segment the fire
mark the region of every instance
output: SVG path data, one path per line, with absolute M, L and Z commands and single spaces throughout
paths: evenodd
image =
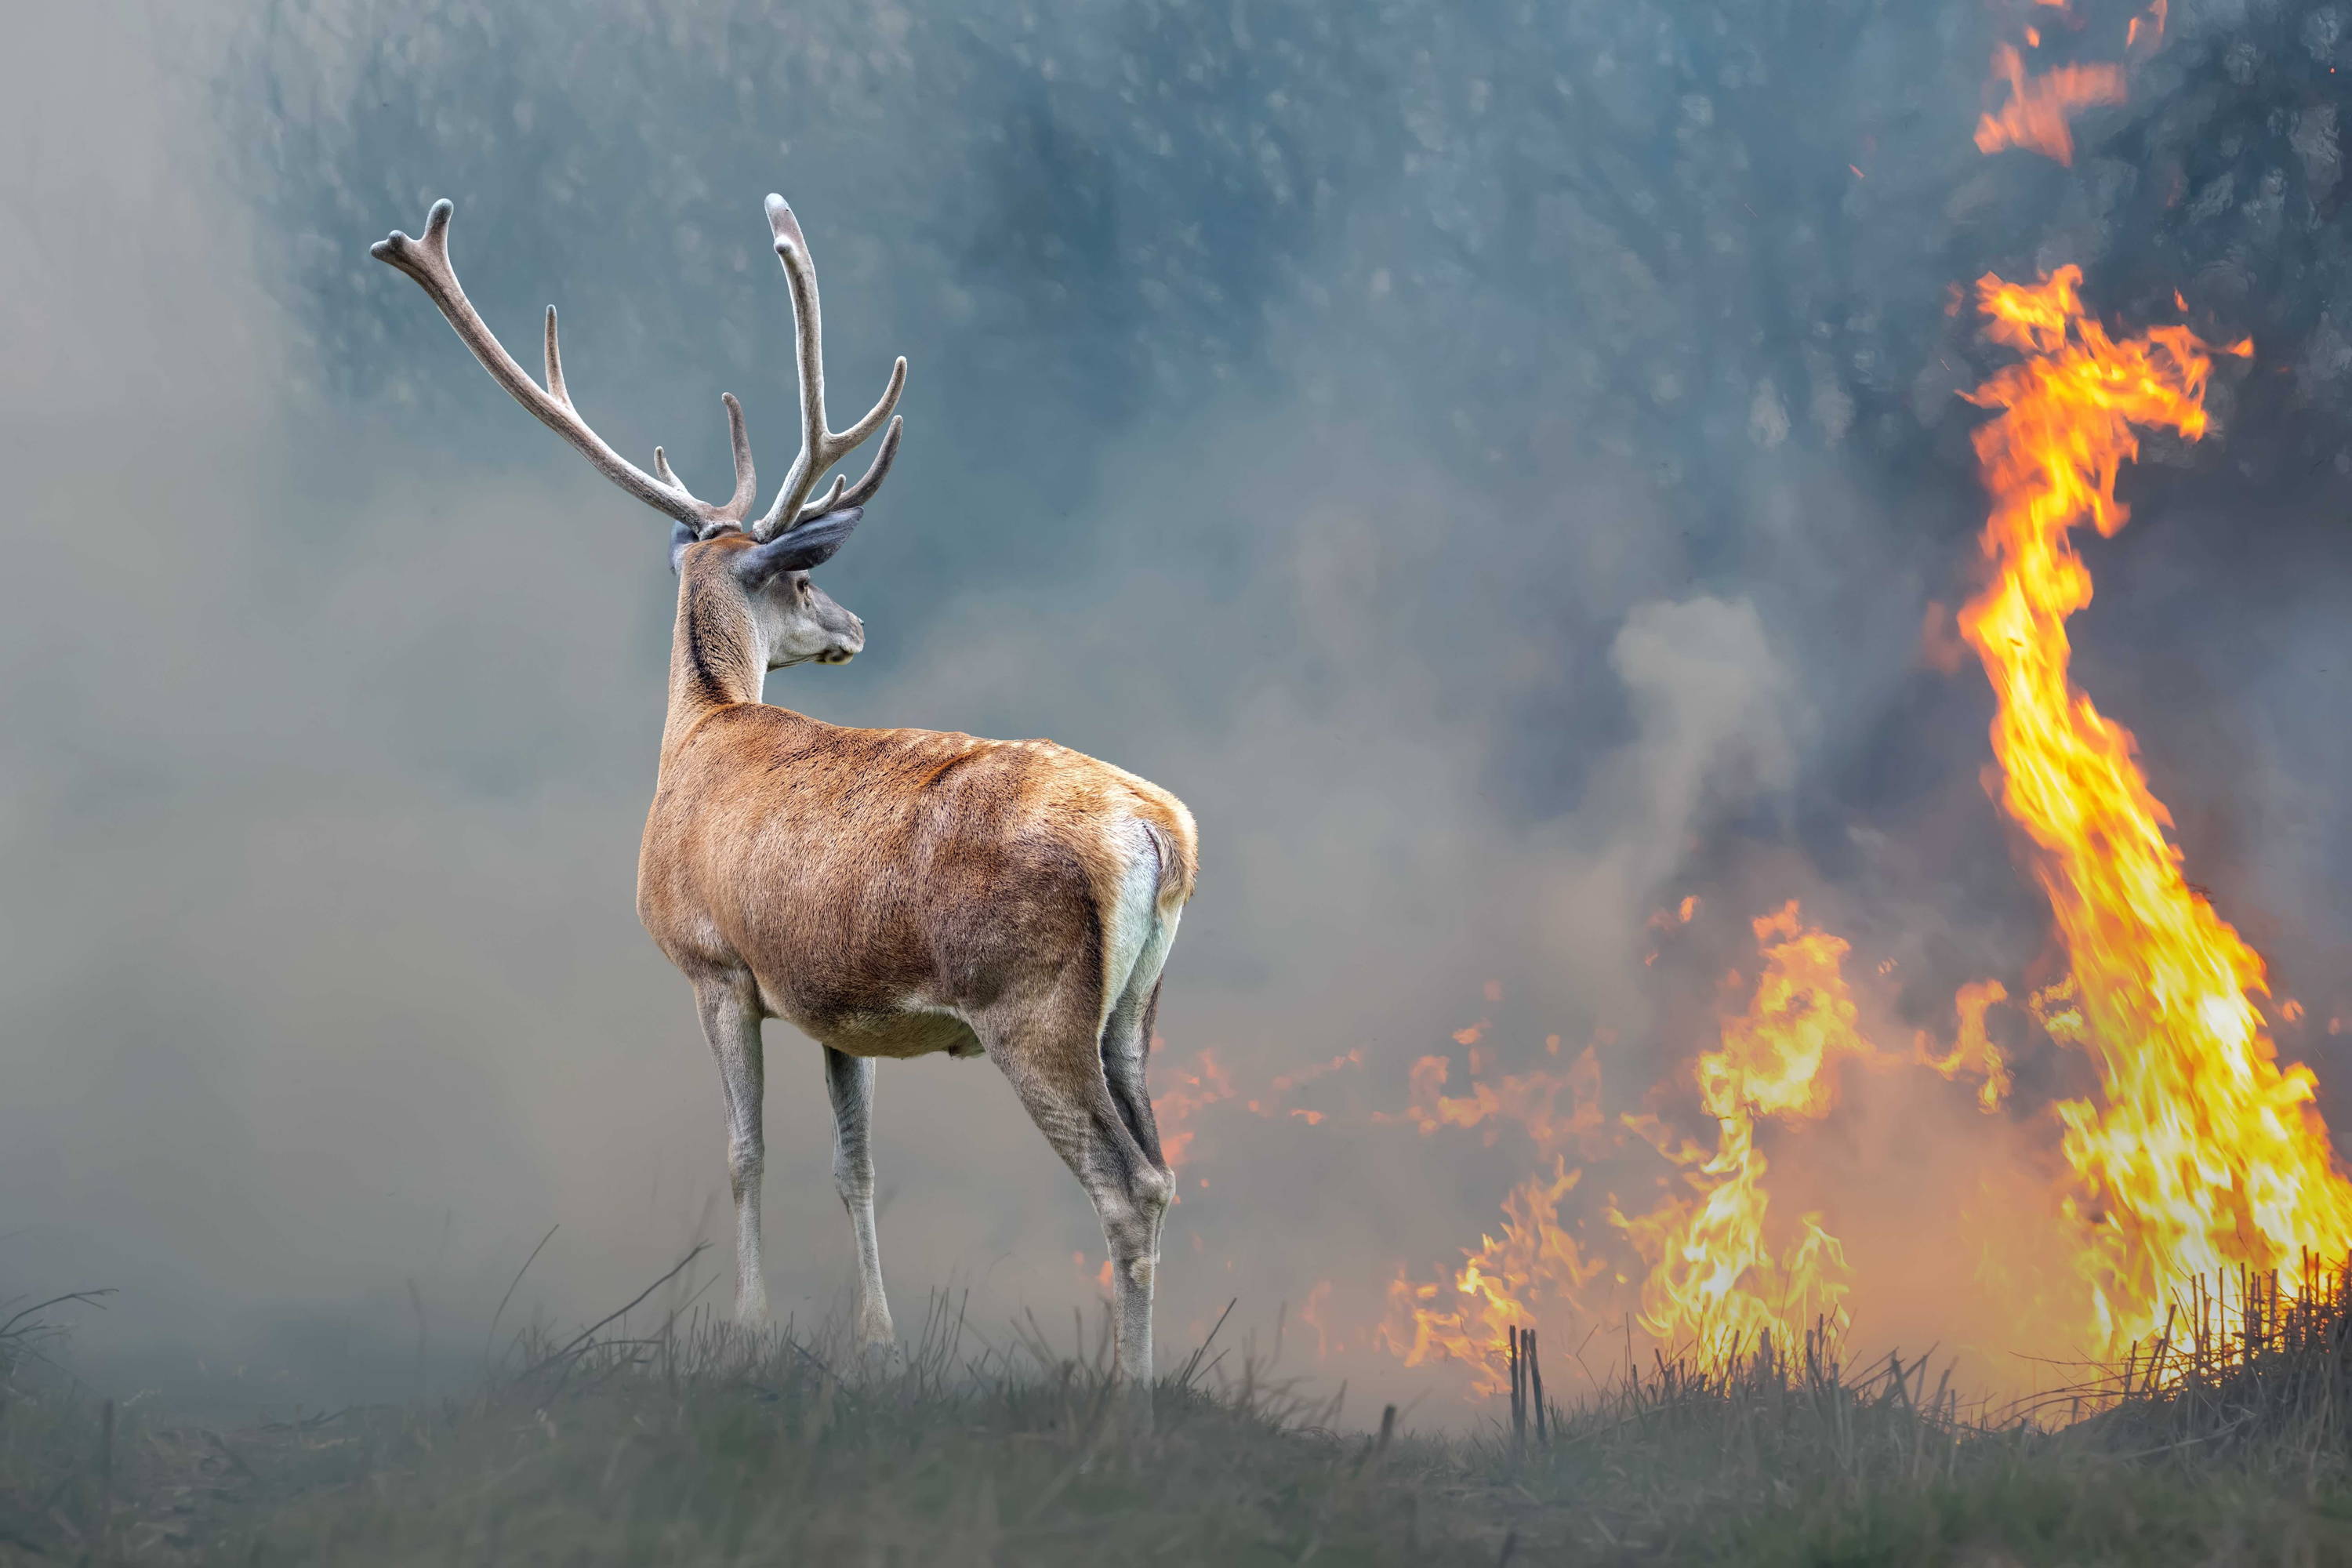
M 1505 1123 L 1517 1124 L 1546 1152 L 1600 1131 L 1603 1121 L 1598 1098 L 1599 1072 L 1593 1051 L 1588 1047 L 1564 1074 L 1539 1070 L 1521 1075 L 1507 1074 L 1495 1083 L 1479 1077 L 1480 1055 L 1473 1050 L 1469 1092 L 1457 1097 L 1445 1094 L 1452 1066 L 1444 1056 L 1419 1058 L 1410 1072 L 1411 1100 L 1403 1115 L 1424 1137 L 1445 1126 L 1479 1130 L 1484 1142 L 1492 1147 Z M 1564 1113 L 1557 1103 L 1563 1091 L 1570 1096 L 1570 1107 Z
M 1402 1272 L 1389 1286 L 1390 1313 L 1381 1335 L 1408 1367 L 1443 1359 L 1462 1363 L 1472 1370 L 1475 1393 L 1499 1394 L 1508 1385 L 1503 1369 L 1509 1328 L 1540 1321 L 1544 1309 L 1585 1317 L 1582 1295 L 1607 1265 L 1585 1255 L 1561 1217 L 1561 1203 L 1577 1185 L 1582 1173 L 1556 1154 L 1550 1173 L 1523 1181 L 1505 1198 L 1502 1236 L 1484 1236 L 1447 1289 L 1435 1282 L 1416 1284 Z
M 1999 980 L 1983 980 L 1962 984 L 1955 998 L 1959 1030 L 1949 1052 L 1936 1052 L 1924 1030 L 1916 1037 L 1916 1054 L 1920 1061 L 1949 1080 L 1967 1073 L 1981 1078 L 1978 1103 L 1986 1113 L 1997 1110 L 2012 1086 L 2006 1056 L 1990 1037 L 1985 1019 L 1991 1005 L 2008 1000 L 2009 991 Z
M 2306 1249 L 2332 1258 L 2352 1247 L 2352 1186 L 2337 1173 L 2307 1068 L 2281 1066 L 2254 998 L 2267 994 L 2263 962 L 2183 876 L 2166 807 L 2150 794 L 2129 731 L 2104 716 L 2071 682 L 2065 618 L 2091 602 L 2092 580 L 2070 537 L 2084 522 L 2111 537 L 2128 517 L 2114 492 L 2118 468 L 2137 453 L 2135 427 L 2163 428 L 2192 440 L 2203 434 L 2210 352 L 2185 326 L 2158 326 L 2118 343 L 2080 305 L 2078 268 L 2063 267 L 2038 286 L 1981 279 L 1978 297 L 1994 338 L 2026 355 L 1978 390 L 1972 401 L 2000 411 L 1974 437 L 1993 507 L 1982 542 L 1993 579 L 1959 616 L 1960 633 L 1979 654 L 1999 701 L 1992 734 L 2003 806 L 2033 841 L 2033 865 L 2070 958 L 2070 980 L 2034 996 L 2032 1009 L 2053 1037 L 2088 1051 L 2100 1078 L 2099 1098 L 2060 1104 L 2063 1151 L 2083 1189 L 2067 1212 L 2088 1231 L 2085 1263 L 2097 1341 L 2111 1352 L 2156 1330 L 2172 1294 L 2201 1272 L 2288 1268 Z
M 1975 133 L 1976 145 L 1986 154 L 2014 147 L 2038 152 L 2071 166 L 2074 150 L 2069 117 L 2082 108 L 2125 102 L 2126 94 L 2124 68 L 2109 64 L 2067 65 L 2029 77 L 2020 50 L 2004 43 L 1997 47 L 1991 62 L 1995 79 L 2008 86 L 2008 97 L 1998 111 L 1987 111 L 1980 119 Z
M 1702 901 L 1696 895 L 1689 895 L 1683 898 L 1674 909 L 1655 911 L 1648 918 L 1647 928 L 1655 931 L 1672 931 L 1688 925 L 1699 910 Z
M 1540 1308 L 1582 1314 L 1586 1291 L 1607 1266 L 1587 1255 L 1561 1218 L 1561 1206 L 1582 1175 L 1567 1163 L 1567 1149 L 1596 1150 L 1605 1139 L 1597 1058 L 1589 1046 L 1563 1073 L 1507 1074 L 1495 1085 L 1479 1077 L 1480 1054 L 1473 1048 L 1469 1093 L 1447 1096 L 1450 1064 L 1444 1057 L 1423 1057 L 1412 1068 L 1412 1100 L 1404 1115 L 1382 1120 L 1411 1121 L 1425 1137 L 1443 1128 L 1476 1129 L 1491 1146 L 1505 1125 L 1517 1125 L 1550 1161 L 1549 1169 L 1519 1182 L 1504 1200 L 1501 1236 L 1484 1235 L 1448 1284 L 1415 1281 L 1402 1272 L 1389 1286 L 1389 1313 L 1379 1336 L 1409 1367 L 1449 1359 L 1472 1368 L 1475 1391 L 1493 1394 L 1507 1386 L 1501 1367 L 1511 1327 L 1538 1321 Z
M 1344 1348 L 1344 1342 L 1329 1322 L 1330 1300 L 1334 1288 L 1333 1280 L 1327 1279 L 1318 1281 L 1310 1289 L 1299 1310 L 1300 1321 L 1316 1335 L 1318 1360 L 1326 1359 L 1335 1348 Z
M 1843 1250 L 1814 1214 L 1799 1216 L 1795 1238 L 1777 1252 L 1767 1238 L 1766 1158 L 1754 1141 L 1758 1116 L 1818 1120 L 1835 1104 L 1834 1066 L 1843 1058 L 1878 1056 L 1858 1027 L 1857 1008 L 1841 972 L 1848 943 L 1825 931 L 1806 927 L 1795 901 L 1752 922 L 1765 964 L 1745 1014 L 1725 1020 L 1718 1049 L 1701 1055 L 1694 1069 L 1704 1106 L 1718 1125 L 1713 1154 L 1685 1146 L 1670 1149 L 1650 1119 L 1630 1119 L 1685 1170 L 1696 1198 L 1671 1199 L 1650 1215 L 1618 1221 L 1651 1268 L 1641 1291 L 1641 1321 L 1657 1338 L 1717 1358 L 1741 1354 L 1769 1334 L 1784 1345 L 1799 1341 L 1818 1320 L 1837 1320 L 1849 1281 Z
M 1975 650 L 1997 696 L 1988 786 L 2021 829 L 2067 958 L 2067 973 L 2014 1002 L 2049 1040 L 2088 1058 L 2097 1091 L 2054 1106 L 2064 1168 L 2044 1210 L 2063 1225 L 2064 1305 L 2034 1285 L 2021 1318 L 2083 1323 L 2094 1352 L 2115 1356 L 2157 1331 L 2180 1291 L 2200 1276 L 2273 1277 L 2290 1298 L 2311 1278 L 2302 1261 L 2352 1255 L 2352 1184 L 2338 1171 L 2307 1068 L 2281 1064 L 2262 1006 L 2270 998 L 2263 962 L 2184 875 L 2168 814 L 2149 790 L 2130 735 L 2071 683 L 2066 619 L 2091 601 L 2092 583 L 2072 537 L 2085 523 L 2112 537 L 2128 520 L 2114 489 L 2145 427 L 2200 439 L 2213 351 L 2184 326 L 2158 326 L 2118 342 L 2081 307 L 2079 268 L 2065 267 L 2034 286 L 1983 277 L 1976 295 L 1991 337 L 2022 356 L 1970 395 L 1995 415 L 1974 437 L 1992 509 L 1981 542 L 1990 579 L 1953 620 L 1932 611 L 1922 643 L 1939 668 Z M 1673 1135 L 1656 1117 L 1600 1118 L 1598 1072 L 1589 1049 L 1570 1075 L 1486 1073 L 1483 1021 L 1455 1034 L 1469 1060 L 1467 1090 L 1452 1093 L 1447 1057 L 1418 1061 L 1404 1121 L 1426 1135 L 1471 1130 L 1491 1145 L 1514 1124 L 1534 1139 L 1540 1163 L 1506 1198 L 1500 1236 L 1484 1236 L 1448 1281 L 1393 1280 L 1382 1338 L 1410 1365 L 1448 1359 L 1469 1367 L 1479 1393 L 1500 1392 L 1508 1330 L 1554 1313 L 1595 1318 L 1627 1304 L 1601 1278 L 1638 1293 L 1641 1328 L 1666 1345 L 1722 1361 L 1769 1336 L 1790 1344 L 1818 1324 L 1841 1325 L 1853 1275 L 1821 1215 L 1774 1215 L 1759 1121 L 1817 1122 L 1835 1109 L 1840 1063 L 1889 1064 L 1864 1036 L 1843 970 L 1848 943 L 1804 922 L 1794 901 L 1752 923 L 1763 963 L 1743 1010 L 1729 1010 L 1692 1078 L 1717 1131 L 1712 1150 Z M 1979 149 L 2027 148 L 2071 163 L 2070 115 L 2126 99 L 2125 64 L 2070 64 L 2032 74 L 2020 49 L 2003 44 L 1993 58 L 2002 101 L 1977 127 Z M 1616 1129 L 1638 1131 L 1677 1169 L 1681 1187 L 1648 1213 L 1627 1218 L 1612 1194 L 1599 1206 L 1642 1264 L 1613 1270 L 1578 1240 L 1578 1215 L 1562 1214 L 1583 1176 L 1568 1156 L 1612 1154 Z M 1909 1059 L 1948 1079 L 1974 1079 L 1980 1110 L 1997 1112 L 2011 1094 L 2011 1063 L 1988 1027 L 1990 1009 L 2013 1000 L 2000 980 L 1961 985 L 1949 1049 L 1921 1030 Z M 2165 0 L 2131 20 L 2125 59 L 2144 59 L 2162 40 Z M 1664 938 L 1693 921 L 1696 896 L 1647 921 Z M 2274 1013 L 2287 1026 L 2305 1016 L 2300 1002 L 2279 999 Z M 1986 1247 L 1980 1268 L 2006 1278 L 2008 1261 Z M 2021 1193 L 1983 1173 L 1984 1194 Z M 2352 1026 L 2334 1007 L 2329 1036 Z
M 1752 922 L 1762 967 L 1743 1008 L 1724 1017 L 1717 1045 L 1693 1066 L 1702 1107 L 1717 1125 L 1713 1152 L 1675 1138 L 1654 1117 L 1601 1118 L 1599 1068 L 1589 1047 L 1564 1076 L 1538 1071 L 1487 1079 L 1475 1047 L 1467 1093 L 1448 1094 L 1448 1058 L 1425 1056 L 1412 1070 L 1412 1102 L 1403 1117 L 1427 1136 L 1444 1129 L 1477 1131 L 1490 1145 L 1507 1125 L 1524 1131 L 1549 1163 L 1507 1194 L 1499 1234 L 1483 1236 L 1449 1280 L 1418 1281 L 1402 1272 L 1391 1282 L 1381 1339 L 1410 1366 L 1447 1360 L 1469 1368 L 1476 1393 L 1500 1393 L 1510 1328 L 1565 1318 L 1592 1321 L 1612 1306 L 1600 1281 L 1610 1264 L 1579 1239 L 1576 1217 L 1563 1212 L 1582 1177 L 1568 1156 L 1621 1152 L 1623 1128 L 1634 1129 L 1678 1167 L 1688 1196 L 1670 1195 L 1650 1213 L 1628 1219 L 1612 1196 L 1604 1206 L 1621 1239 L 1640 1257 L 1639 1316 L 1646 1332 L 1711 1360 L 1746 1352 L 1764 1333 L 1792 1343 L 1822 1320 L 1838 1321 L 1849 1278 L 1841 1247 L 1811 1213 L 1779 1227 L 1768 1224 L 1767 1162 L 1755 1139 L 1758 1120 L 1818 1121 L 1835 1107 L 1837 1066 L 1847 1059 L 1885 1060 L 1860 1031 L 1857 1006 L 1842 973 L 1848 943 L 1805 922 L 1795 901 Z
M 1976 145 L 1987 154 L 2013 147 L 2040 153 L 2070 166 L 2074 150 L 2069 120 L 2084 108 L 2125 103 L 2127 92 L 2125 67 L 2117 63 L 2065 64 L 2037 74 L 2028 74 L 2021 51 L 2005 43 L 1996 46 L 1991 63 L 1993 83 L 2007 87 L 2006 98 L 1999 109 L 1981 115 L 1975 134 Z M 2168 0 L 2156 0 L 2146 11 L 2129 19 L 2124 47 L 2126 58 L 2144 58 L 2160 46 L 2168 13 Z M 2040 30 L 2030 26 L 2023 33 L 2028 47 L 2038 48 L 2043 41 Z
M 1312 1126 L 1320 1124 L 1328 1116 L 1323 1110 L 1299 1107 L 1284 1107 L 1283 1100 L 1299 1088 L 1335 1072 L 1363 1066 L 1362 1050 L 1360 1047 L 1296 1071 L 1276 1076 L 1270 1082 L 1264 1096 L 1244 1100 L 1242 1107 L 1255 1116 L 1268 1117 L 1282 1114 Z
M 1154 1115 L 1161 1133 L 1162 1152 L 1171 1169 L 1184 1164 L 1198 1131 L 1189 1124 L 1207 1106 L 1235 1098 L 1237 1091 L 1214 1047 L 1202 1050 L 1190 1067 L 1177 1070 L 1172 1085 L 1154 1095 Z
M 2114 535 L 2127 520 L 2115 486 L 2145 426 L 2200 438 L 2213 352 L 2184 326 L 2158 326 L 2118 342 L 2082 310 L 2079 268 L 2066 268 L 2032 287 L 1985 277 L 1977 290 L 1992 337 L 2022 355 L 1971 395 L 1995 415 L 1974 437 L 1993 505 L 1982 542 L 1990 579 L 1957 616 L 1958 636 L 1981 660 L 1996 693 L 1997 798 L 2031 840 L 2032 871 L 2050 900 L 2069 972 L 2022 996 L 2021 1010 L 2056 1045 L 2085 1053 L 2097 1076 L 2096 1094 L 2056 1105 L 2065 1173 L 2046 1211 L 2064 1226 L 2090 1349 L 2112 1355 L 2155 1331 L 2178 1292 L 2200 1274 L 2289 1272 L 2305 1257 L 2352 1253 L 2352 1183 L 2338 1173 L 2308 1068 L 2281 1064 L 2259 1005 L 2269 999 L 2262 961 L 2183 875 L 2168 817 L 2136 763 L 2133 739 L 2071 684 L 2066 619 L 2091 601 L 2091 580 L 2071 541 L 2078 526 Z M 1618 1306 L 1601 1275 L 1637 1291 L 1641 1328 L 1659 1341 L 1714 1359 L 1842 1320 L 1853 1278 L 1841 1243 L 1818 1215 L 1773 1213 L 1759 1122 L 1817 1122 L 1834 1110 L 1842 1063 L 1890 1064 L 1864 1035 L 1843 971 L 1847 942 L 1806 922 L 1793 901 L 1752 923 L 1762 961 L 1751 991 L 1723 1019 L 1716 1047 L 1696 1058 L 1692 1080 L 1717 1131 L 1711 1149 L 1673 1137 L 1654 1117 L 1622 1117 L 1679 1169 L 1680 1188 L 1646 1214 L 1627 1217 L 1612 1195 L 1601 1206 L 1641 1267 L 1613 1272 L 1564 1213 L 1582 1176 L 1569 1156 L 1612 1154 L 1590 1050 L 1568 1075 L 1488 1072 L 1482 1024 L 1459 1032 L 1470 1080 L 1456 1092 L 1450 1058 L 1426 1056 L 1413 1068 L 1405 1121 L 1423 1133 L 1526 1131 L 1541 1159 L 1506 1200 L 1500 1234 L 1483 1237 L 1449 1280 L 1394 1279 L 1383 1338 L 1410 1365 L 1447 1359 L 1469 1366 L 1480 1392 L 1499 1391 L 1509 1328 L 1559 1313 L 1591 1320 Z M 1909 1058 L 1947 1077 L 1975 1079 L 1981 1109 L 1999 1110 L 2011 1092 L 2010 1067 L 1987 1022 L 2010 988 L 1988 978 L 1960 987 L 1949 1049 L 1921 1033 Z M 1650 924 L 1668 932 L 1696 911 L 1688 904 Z

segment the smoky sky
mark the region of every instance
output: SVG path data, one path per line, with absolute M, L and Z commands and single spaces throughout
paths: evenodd
M 1955 289 L 2077 262 L 2102 312 L 2256 343 L 2215 387 L 2212 437 L 2150 447 L 2124 484 L 2136 521 L 2090 554 L 2099 598 L 2074 624 L 2079 678 L 2139 739 L 2200 880 L 2315 1005 L 2344 1010 L 2352 761 L 2352 267 L 2339 136 L 2352 48 L 2341 4 L 2182 0 L 2126 104 L 2085 115 L 2074 165 L 1973 146 L 1988 58 L 2017 19 L 1970 0 L 1514 5 L 446 3 L 356 0 L 151 9 L 116 0 L 26 18 L 2 72 L 0 445 L 10 461 L 0 700 L 0 1292 L 121 1287 L 84 1343 L 160 1383 L 230 1363 L 250 1394 L 387 1385 L 477 1325 L 539 1235 L 561 1226 L 524 1294 L 556 1315 L 622 1300 L 711 1226 L 725 1184 L 716 1083 L 682 984 L 635 925 L 634 851 L 653 772 L 672 604 L 665 521 L 607 487 L 485 378 L 416 289 L 365 252 L 447 195 L 459 275 L 520 358 L 551 300 L 578 406 L 641 464 L 656 440 L 707 490 L 727 471 L 719 393 L 740 395 L 770 485 L 792 459 L 791 312 L 758 204 L 785 193 L 818 261 L 837 418 L 909 357 L 904 455 L 826 584 L 870 629 L 856 665 L 776 675 L 768 698 L 834 721 L 1054 737 L 1170 786 L 1201 820 L 1204 871 L 1169 971 L 1160 1072 L 1213 1047 L 1247 1084 L 1357 1049 L 1321 1122 L 1204 1116 L 1162 1271 L 1165 1342 L 1181 1342 L 1232 1296 L 1264 1331 L 1321 1279 L 1368 1305 L 1402 1265 L 1426 1273 L 1488 1225 L 1511 1166 L 1386 1126 L 1409 1063 L 1478 1016 L 1504 1058 L 1611 1028 L 1603 1075 L 1629 1105 L 1689 1052 L 1641 962 L 1649 911 L 1696 890 L 1746 916 L 1795 896 L 1907 965 L 1901 1006 L 1925 1020 L 1965 977 L 2028 966 L 2047 943 L 2042 910 L 1980 785 L 1990 696 L 1921 656 L 1922 626 L 1969 591 L 1981 509 L 1961 393 L 1998 363 Z M 1087 1301 L 1101 1241 L 1080 1195 L 984 1064 L 886 1066 L 877 1113 L 883 1250 L 903 1323 L 936 1287 L 1006 1311 Z M 770 1270 L 780 1310 L 821 1316 L 850 1279 L 814 1049 L 770 1026 Z M 2112 58 L 2124 16 L 2085 8 L 2079 48 Z M 2344 1061 L 2302 1040 L 2344 1111 Z

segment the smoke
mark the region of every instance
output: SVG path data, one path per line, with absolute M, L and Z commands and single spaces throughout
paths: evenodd
M 1566 5 L 1513 16 L 1404 4 L 1346 26 L 1322 6 L 601 5 L 520 13 L 465 0 L 293 0 L 264 8 L 58 7 L 23 23 L 5 71 L 0 436 L 14 476 L 0 605 L 5 1080 L 0 1103 L 0 1288 L 122 1287 L 86 1344 L 158 1383 L 239 1363 L 252 1394 L 394 1385 L 458 1352 L 541 1231 L 562 1225 L 520 1299 L 561 1314 L 615 1302 L 705 1233 L 724 1187 L 715 1082 L 682 986 L 634 924 L 631 858 L 652 774 L 672 592 L 661 521 L 613 492 L 509 403 L 367 244 L 448 195 L 467 288 L 511 343 L 557 300 L 580 406 L 626 453 L 663 440 L 692 483 L 726 472 L 718 393 L 740 394 L 768 475 L 790 460 L 789 313 L 757 202 L 780 188 L 803 217 L 826 290 L 829 381 L 846 405 L 910 356 L 906 455 L 856 543 L 824 575 L 872 633 L 855 667 L 777 677 L 769 698 L 836 721 L 1053 736 L 1171 786 L 1202 820 L 1205 871 L 1170 971 L 1162 1073 L 1211 1047 L 1249 1084 L 1360 1048 L 1319 1090 L 1328 1120 L 1203 1119 L 1162 1275 L 1170 1342 L 1237 1295 L 1262 1329 L 1321 1280 L 1367 1303 L 1400 1266 L 1442 1266 L 1489 1219 L 1510 1167 L 1385 1128 L 1410 1063 L 1479 1016 L 1500 1054 L 1612 1031 L 1603 1076 L 1628 1105 L 1702 1042 L 1642 966 L 1651 910 L 1702 889 L 1737 922 L 1790 896 L 1902 965 L 1901 1023 L 1941 1022 L 1956 981 L 2030 963 L 2042 925 L 1982 791 L 1984 694 L 1919 658 L 1922 617 L 1965 593 L 1979 507 L 1958 397 L 1990 361 L 1946 291 L 1987 268 L 2078 260 L 2111 310 L 2168 308 L 2259 347 L 2203 447 L 2155 452 L 2079 632 L 2081 677 L 2142 739 L 2201 877 L 2282 963 L 2315 984 L 2347 932 L 2342 695 L 2350 326 L 2326 5 L 2177 5 L 2175 35 L 2122 106 L 2082 122 L 2076 167 L 1979 157 L 1969 140 L 1994 19 L 1966 4 Z M 885 1254 L 904 1322 L 929 1287 L 974 1289 L 975 1311 L 1087 1301 L 1100 1240 L 1078 1193 L 983 1064 L 931 1059 L 884 1071 L 877 1123 Z M 768 1219 L 778 1309 L 822 1315 L 850 1273 L 814 1053 L 772 1028 Z

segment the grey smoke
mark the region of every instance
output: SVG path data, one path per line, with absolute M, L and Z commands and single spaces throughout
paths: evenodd
M 789 461 L 788 315 L 757 201 L 781 188 L 804 217 L 826 288 L 830 377 L 855 400 L 905 351 L 913 362 L 901 468 L 826 584 L 872 631 L 856 666 L 776 679 L 770 698 L 839 721 L 1054 736 L 1170 785 L 1202 818 L 1205 873 L 1171 967 L 1161 1072 L 1213 1046 L 1248 1084 L 1361 1047 L 1321 1126 L 1211 1113 L 1163 1270 L 1171 1342 L 1237 1293 L 1261 1327 L 1325 1278 L 1365 1306 L 1401 1263 L 1426 1275 L 1488 1224 L 1513 1164 L 1367 1122 L 1402 1100 L 1404 1066 L 1482 1014 L 1503 1057 L 1613 1027 L 1608 1082 L 1633 1095 L 1684 1053 L 1641 969 L 1643 918 L 1672 893 L 1735 889 L 1733 920 L 1815 889 L 1936 975 L 1906 1006 L 1948 1007 L 1951 981 L 2032 957 L 2042 925 L 1981 792 L 1982 683 L 1923 668 L 1914 652 L 1926 604 L 1963 595 L 1979 510 L 1958 392 L 1992 362 L 1945 292 L 1984 270 L 2079 259 L 2111 308 L 2147 315 L 2182 289 L 2201 324 L 2258 341 L 2219 437 L 2150 476 L 2079 629 L 2083 679 L 2140 735 L 2206 880 L 2281 963 L 2319 988 L 2347 929 L 2347 585 L 2350 291 L 2326 6 L 2189 7 L 2128 107 L 2086 122 L 2073 171 L 1969 143 L 1991 25 L 1972 5 L 1612 3 L 1490 12 L 1399 4 L 1343 26 L 1327 6 L 698 5 L 518 10 L 458 0 L 308 0 L 257 8 L 48 7 L 0 64 L 1 439 L 12 480 L 0 597 L 0 1289 L 124 1288 L 89 1346 L 160 1381 L 227 1355 L 260 1395 L 406 1376 L 413 1280 L 448 1352 L 551 1222 L 530 1300 L 572 1314 L 633 1291 L 699 1233 L 722 1180 L 715 1084 L 678 982 L 635 927 L 630 880 L 659 716 L 671 590 L 660 520 L 608 489 L 483 378 L 415 290 L 364 250 L 448 195 L 467 288 L 511 342 L 559 301 L 574 395 L 626 452 L 665 440 L 691 481 L 725 472 L 719 392 L 742 395 L 766 473 Z M 931 1060 L 884 1072 L 878 1120 L 885 1254 L 904 1321 L 928 1286 L 971 1285 L 991 1310 L 1085 1301 L 1099 1241 L 1077 1192 L 982 1065 Z M 822 1313 L 848 1273 L 814 1060 L 772 1034 L 769 1213 L 779 1307 Z

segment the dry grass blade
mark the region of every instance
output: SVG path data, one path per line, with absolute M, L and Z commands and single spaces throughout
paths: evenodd
M 562 1346 L 530 1364 L 519 1375 L 519 1379 L 527 1379 L 560 1363 L 572 1359 L 589 1347 L 599 1331 L 625 1316 L 691 1266 L 709 1247 L 709 1242 L 697 1244 L 676 1264 L 625 1305 L 585 1329 Z

